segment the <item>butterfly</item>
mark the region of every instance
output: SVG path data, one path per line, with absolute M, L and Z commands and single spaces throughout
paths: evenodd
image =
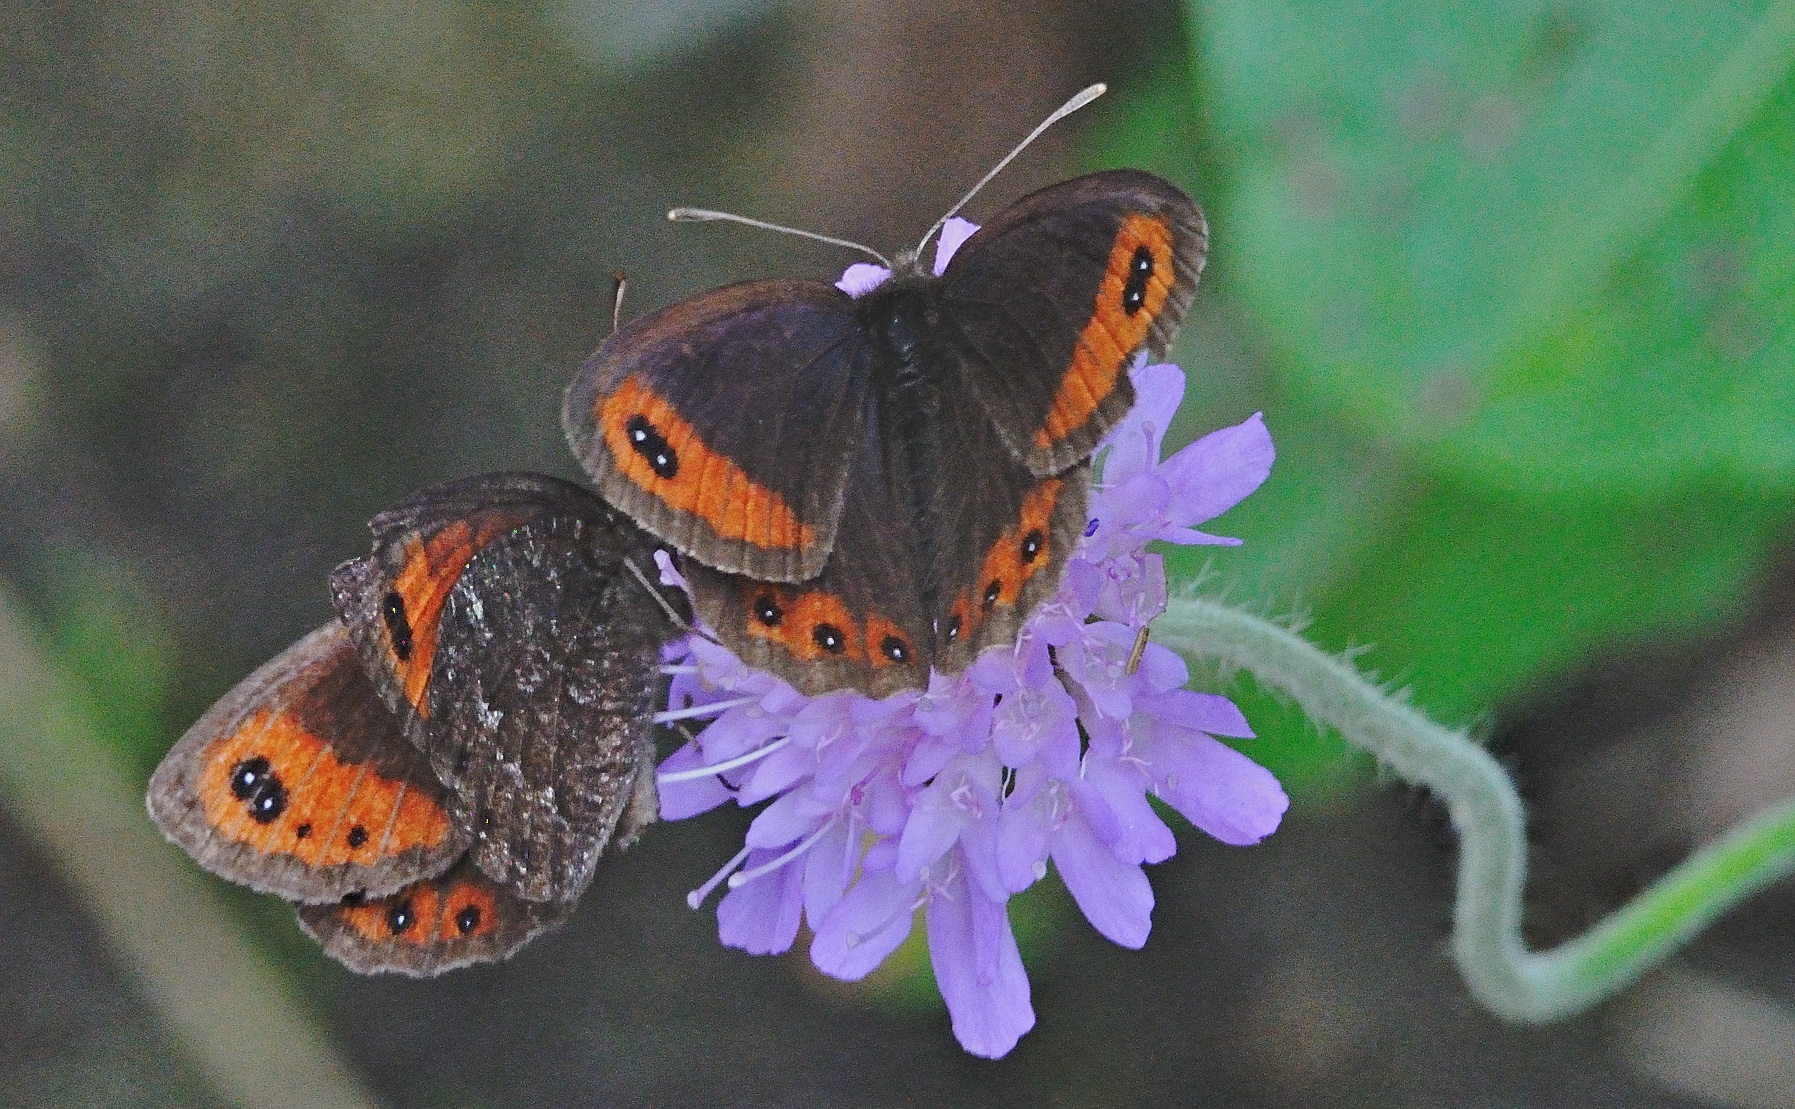
M 310 633 L 226 694 L 174 746 L 151 777 L 147 806 L 160 829 L 204 867 L 232 881 L 294 901 L 302 927 L 354 971 L 425 975 L 506 956 L 571 913 L 609 843 L 628 844 L 657 813 L 652 733 L 662 645 L 687 632 L 683 596 L 644 577 L 657 549 L 653 539 L 583 489 L 539 475 L 497 473 L 422 490 L 372 519 L 372 553 L 340 565 L 330 581 L 339 618 Z
M 1175 186 L 1144 171 L 1097 172 L 1034 192 L 1000 213 L 961 245 L 937 276 L 913 252 L 897 257 L 890 278 L 857 299 L 830 283 L 767 279 L 725 286 L 622 325 L 586 362 L 564 397 L 563 422 L 571 447 L 605 499 L 680 553 L 698 619 L 743 660 L 813 694 L 847 686 L 875 696 L 927 686 L 931 669 L 957 674 L 985 647 L 1014 641 L 1023 621 L 1057 588 L 1062 569 L 1086 526 L 1091 453 L 1134 403 L 1128 371 L 1140 355 L 1163 356 L 1191 302 L 1207 254 L 1207 228 L 1200 208 Z

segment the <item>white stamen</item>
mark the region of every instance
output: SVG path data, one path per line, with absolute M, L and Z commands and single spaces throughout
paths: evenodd
M 790 736 L 782 736 L 762 747 L 721 763 L 672 772 L 662 772 L 657 775 L 657 783 L 664 785 L 700 779 L 723 773 L 752 763 L 790 744 Z
M 710 715 L 720 714 L 730 709 L 744 705 L 752 704 L 758 700 L 754 695 L 735 699 L 693 706 L 678 710 L 668 710 L 656 713 L 653 721 L 658 724 L 666 724 L 681 720 Z
M 805 853 L 827 833 L 835 827 L 839 818 L 833 818 L 827 821 L 812 834 L 790 850 L 770 861 L 755 868 L 731 875 L 728 880 L 728 885 L 732 890 L 782 867 Z
M 688 894 L 686 900 L 689 908 L 696 910 L 716 887 L 720 884 L 738 867 L 744 862 L 751 849 L 745 846 L 707 881 L 697 889 Z

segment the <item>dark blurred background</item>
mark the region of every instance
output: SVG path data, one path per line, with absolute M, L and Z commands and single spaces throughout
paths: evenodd
M 1347 649 L 1437 717 L 1485 736 L 1519 778 L 1532 815 L 1531 937 L 1544 945 L 1577 933 L 1732 821 L 1795 791 L 1795 270 L 1795 19 L 1790 3 L 914 3 L 544 0 L 540 3 L 349 1 L 0 6 L 0 624 L 0 707 L 34 704 L 73 727 L 0 723 L 0 1104 L 228 1105 L 193 1033 L 163 1009 L 170 984 L 128 951 L 158 929 L 240 937 L 299 992 L 295 1005 L 375 1097 L 396 1106 L 755 1104 L 1795 1106 L 1795 891 L 1771 889 L 1621 1000 L 1549 1029 L 1504 1027 L 1471 1003 L 1446 954 L 1455 843 L 1435 803 L 1387 780 L 1243 677 L 1215 676 L 1263 733 L 1249 746 L 1292 790 L 1287 825 L 1263 847 L 1232 851 L 1182 827 L 1178 857 L 1154 870 L 1157 927 L 1143 953 L 1112 948 L 1051 894 L 1017 905 L 1040 1025 L 996 1064 L 961 1055 L 916 959 L 856 988 L 821 980 L 801 955 L 758 960 L 716 946 L 714 917 L 682 901 L 740 842 L 740 813 L 657 828 L 605 869 L 570 926 L 507 963 L 424 983 L 357 979 L 315 953 L 281 905 L 209 882 L 189 910 L 139 919 L 150 871 L 118 866 L 74 768 L 95 765 L 93 793 L 133 799 L 163 750 L 235 680 L 328 616 L 324 575 L 365 545 L 365 518 L 420 485 L 481 470 L 530 468 L 577 478 L 558 425 L 560 390 L 609 325 L 612 270 L 628 271 L 630 314 L 727 280 L 772 275 L 831 277 L 851 259 L 827 248 L 739 229 L 667 225 L 677 203 L 731 209 L 893 248 L 907 244 L 1054 105 L 1095 79 L 1114 91 L 1019 159 L 966 213 L 980 220 L 1030 188 L 1100 165 L 1140 165 L 1171 176 L 1209 208 L 1215 252 L 1177 357 L 1192 378 L 1183 438 L 1264 410 L 1281 455 L 1266 489 L 1216 526 L 1247 546 L 1174 562 L 1175 573 L 1267 615 L 1301 614 L 1325 647 Z

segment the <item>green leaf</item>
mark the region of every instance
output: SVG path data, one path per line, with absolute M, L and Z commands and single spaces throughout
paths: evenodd
M 1769 336 L 1791 294 L 1788 267 L 1776 264 L 1795 248 L 1795 190 L 1786 171 L 1795 121 L 1789 102 L 1789 64 L 1795 53 L 1795 3 L 1748 6 L 1657 4 L 1616 9 L 1505 5 L 1341 4 L 1197 6 L 1216 134 L 1235 158 L 1217 232 L 1236 244 L 1236 290 L 1291 356 L 1282 368 L 1297 391 L 1321 398 L 1366 436 L 1390 440 L 1466 476 L 1545 490 L 1679 482 L 1723 470 L 1752 483 L 1795 484 L 1795 430 L 1762 417 L 1792 401 L 1787 345 Z

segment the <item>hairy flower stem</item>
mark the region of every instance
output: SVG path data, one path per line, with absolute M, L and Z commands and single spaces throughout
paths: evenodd
M 1427 787 L 1444 799 L 1461 840 L 1453 951 L 1473 994 L 1497 1015 L 1513 1021 L 1546 1022 L 1580 1013 L 1625 988 L 1741 901 L 1795 871 L 1795 799 L 1779 804 L 1729 830 L 1584 934 L 1545 952 L 1527 951 L 1521 933 L 1526 851 L 1522 805 L 1507 774 L 1483 748 L 1384 693 L 1346 664 L 1283 628 L 1226 606 L 1198 599 L 1176 599 L 1155 625 L 1154 639 L 1188 656 L 1219 660 L 1250 672 L 1262 683 L 1286 692 L 1312 717 L 1376 757 L 1406 781 Z

